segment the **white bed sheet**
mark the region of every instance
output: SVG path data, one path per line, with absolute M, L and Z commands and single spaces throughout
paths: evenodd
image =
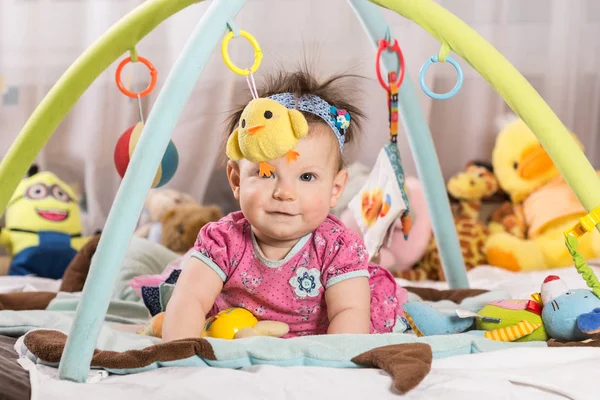
M 513 298 L 518 298 L 527 299 L 533 292 L 539 292 L 543 281 L 548 275 L 558 275 L 571 289 L 580 288 L 587 288 L 586 284 L 574 267 L 569 267 L 538 271 L 522 272 L 513 272 L 498 268 L 489 266 L 480 266 L 467 273 L 470 288 L 475 288 L 506 292 Z M 398 283 L 403 286 L 413 286 L 430 287 L 438 289 L 447 289 L 449 285 L 445 282 L 433 282 L 429 281 L 417 282 L 410 282 L 401 279 L 397 279 Z M 589 261 L 590 266 L 596 275 L 600 278 L 600 268 L 594 265 Z
M 61 280 L 57 280 L 32 276 L 0 276 L 0 293 L 23 292 L 43 291 L 54 292 L 58 292 L 62 281 Z
M 57 369 L 34 365 L 26 359 L 21 360 L 23 366 L 31 371 L 32 399 L 48 400 L 61 399 L 181 399 L 303 399 L 435 399 L 579 399 L 583 400 L 600 398 L 597 387 L 600 377 L 600 348 L 521 348 L 446 358 L 433 361 L 431 372 L 419 386 L 403 397 L 392 388 L 392 379 L 382 370 L 359 369 L 353 370 L 310 367 L 292 367 L 256 366 L 242 370 L 207 368 L 167 368 L 126 376 L 105 376 L 94 374 L 96 383 L 79 384 L 57 380 Z M 569 268 L 523 273 L 515 273 L 485 266 L 470 271 L 468 275 L 471 287 L 505 291 L 515 298 L 523 298 L 538 290 L 544 278 L 551 274 L 561 276 L 571 288 L 584 288 L 585 284 L 574 268 Z M 399 279 L 400 284 L 446 288 L 448 284 L 429 282 L 409 283 Z M 600 270 L 594 268 L 599 277 Z
M 167 368 L 126 376 L 111 376 L 96 383 L 78 384 L 56 380 L 57 369 L 40 366 L 32 375 L 32 399 L 48 400 L 71 399 L 101 400 L 132 399 L 242 399 L 246 400 L 273 399 L 345 399 L 349 400 L 370 399 L 484 399 L 488 400 L 513 399 L 568 399 L 587 400 L 598 399 L 597 383 L 600 378 L 600 348 L 526 348 L 452 357 L 433 361 L 431 372 L 419 386 L 403 397 L 392 388 L 391 378 L 383 371 L 372 369 L 340 369 L 309 367 L 292 367 L 256 366 L 242 370 L 209 368 Z

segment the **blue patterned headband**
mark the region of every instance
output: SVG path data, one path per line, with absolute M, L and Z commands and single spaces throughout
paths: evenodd
M 330 126 L 336 137 L 339 143 L 340 151 L 343 151 L 345 139 L 344 136 L 350 124 L 350 115 L 346 110 L 338 109 L 331 105 L 321 98 L 315 95 L 305 95 L 298 97 L 291 93 L 286 92 L 273 95 L 268 98 L 278 102 L 287 108 L 311 113 L 321 118 Z

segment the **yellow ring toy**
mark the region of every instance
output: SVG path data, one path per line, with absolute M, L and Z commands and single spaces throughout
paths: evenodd
M 228 46 L 229 42 L 234 36 L 234 32 L 230 30 L 225 36 L 222 43 L 221 49 L 223 58 L 226 65 L 234 72 L 240 75 L 245 76 L 249 75 L 248 69 L 242 69 L 236 66 L 232 61 L 229 55 L 228 50 Z M 243 37 L 249 41 L 253 48 L 255 53 L 254 56 L 255 61 L 254 62 L 250 69 L 251 72 L 256 72 L 260 65 L 263 57 L 263 55 L 259 45 L 257 41 L 251 34 L 244 30 L 240 30 L 239 33 L 241 37 Z

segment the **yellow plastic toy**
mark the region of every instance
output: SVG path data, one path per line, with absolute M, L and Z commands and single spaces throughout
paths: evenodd
M 0 232 L 0 245 L 7 248 L 12 257 L 8 275 L 32 275 L 59 280 L 78 250 L 90 239 L 81 235 L 82 228 L 80 210 L 75 194 L 71 188 L 51 172 L 37 172 L 37 167 L 33 166 L 29 171 L 29 176 L 21 181 L 6 207 L 6 226 Z
M 247 105 L 241 115 L 238 128 L 234 130 L 228 139 L 226 153 L 231 160 L 236 161 L 245 158 L 252 162 L 259 163 L 260 175 L 269 177 L 275 168 L 267 163 L 267 161 L 281 158 L 285 155 L 289 163 L 300 155 L 294 149 L 299 140 L 308 133 L 308 123 L 300 111 L 289 109 L 274 100 L 265 98 L 256 98 Z
M 221 50 L 225 64 L 234 72 L 243 76 L 247 76 L 252 73 L 256 72 L 262 61 L 263 55 L 258 42 L 249 32 L 242 30 L 239 31 L 240 36 L 248 40 L 254 49 L 254 64 L 248 69 L 242 69 L 234 64 L 229 55 L 228 50 L 229 41 L 236 35 L 233 31 L 228 32 L 223 39 Z
M 505 232 L 497 225 L 490 227 L 492 233 L 486 242 L 485 251 L 489 264 L 515 271 L 538 270 L 568 266 L 573 264 L 571 256 L 564 243 L 564 231 L 576 224 L 587 213 L 562 177 L 552 161 L 533 133 L 522 120 L 518 119 L 507 124 L 498 135 L 492 157 L 494 171 L 501 187 L 511 198 L 514 215 L 522 232 Z M 579 250 L 585 258 L 596 258 L 600 256 L 600 233 L 594 231 L 580 239 Z
M 202 333 L 202 337 L 209 337 L 229 340 L 255 336 L 262 336 L 281 337 L 289 332 L 289 326 L 283 322 L 269 321 L 260 321 L 249 311 L 243 308 L 229 308 L 220 312 L 216 315 L 207 319 Z M 140 333 L 150 336 L 162 338 L 162 329 L 165 313 L 161 312 L 153 317 L 143 330 Z

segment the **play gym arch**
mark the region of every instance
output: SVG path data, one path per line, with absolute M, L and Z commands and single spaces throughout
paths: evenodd
M 95 344 L 106 313 L 114 284 L 147 193 L 151 187 L 163 155 L 169 144 L 171 134 L 209 56 L 223 39 L 245 0 L 213 0 L 199 22 L 169 74 L 145 125 L 113 203 L 88 276 L 59 368 L 60 378 L 84 383 L 88 373 Z M 466 24 L 432 0 L 348 0 L 376 49 L 380 40 L 389 36 L 390 30 L 378 6 L 391 9 L 425 29 L 441 43 L 441 52 L 431 58 L 431 62 L 444 61 L 451 51 L 460 56 L 484 77 L 533 131 L 585 208 L 588 212 L 585 229 L 590 230 L 597 224 L 593 211 L 600 203 L 600 184 L 598 175 L 561 121 L 522 75 L 492 46 Z M 199 1 L 195 0 L 148 0 L 117 22 L 74 62 L 47 94 L 28 120 L 0 164 L 0 209 L 3 210 L 22 177 L 59 124 L 91 83 L 117 59 L 129 51 L 135 60 L 135 45 L 158 25 L 172 15 Z M 425 195 L 448 282 L 452 288 L 468 287 L 466 274 L 440 168 L 431 135 L 419 106 L 412 81 L 407 72 L 399 91 L 399 109 L 420 179 L 424 184 Z M 383 57 L 386 70 L 395 70 L 398 62 L 395 57 Z

